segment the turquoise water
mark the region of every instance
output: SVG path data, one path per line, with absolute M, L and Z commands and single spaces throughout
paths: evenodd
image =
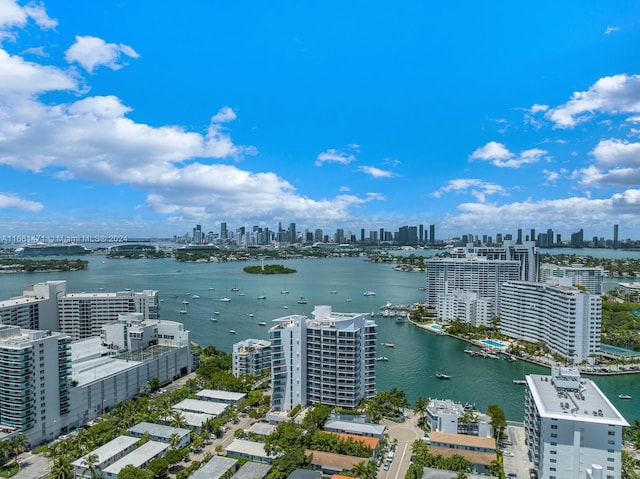
M 69 292 L 131 289 L 135 290 L 156 289 L 163 301 L 160 306 L 161 319 L 183 322 L 191 332 L 192 340 L 202 345 L 211 345 L 231 353 L 233 343 L 245 338 L 268 339 L 267 327 L 258 324 L 291 314 L 310 314 L 315 305 L 328 304 L 337 312 L 377 312 L 388 301 L 394 304 L 409 304 L 424 301 L 424 274 L 394 271 L 391 264 L 370 263 L 364 258 L 303 259 L 278 262 L 298 271 L 293 275 L 249 275 L 241 270 L 248 263 L 178 263 L 171 259 L 155 260 L 108 260 L 97 256 L 89 258 L 89 270 L 77 272 L 0 274 L 0 299 L 21 295 L 24 285 L 46 280 L 67 279 Z M 525 374 L 549 374 L 547 369 L 520 361 L 512 362 L 465 355 L 466 343 L 391 318 L 375 317 L 378 327 L 378 350 L 376 356 L 385 355 L 389 360 L 376 363 L 378 391 L 398 388 L 405 391 L 412 404 L 418 397 L 449 398 L 463 402 L 475 403 L 483 411 L 490 404 L 499 404 L 509 420 L 522 421 L 525 387 L 512 384 L 513 378 L 523 378 Z M 640 417 L 635 399 L 640 397 L 640 375 L 615 377 L 591 377 L 629 421 Z M 188 314 L 180 314 L 187 293 L 199 295 L 198 299 L 189 299 Z M 433 376 L 437 370 L 451 376 L 451 381 L 439 381 Z M 618 400 L 621 393 L 632 395 L 633 401 Z M 395 348 L 383 347 L 382 342 L 394 342 Z M 300 296 L 307 298 L 308 304 L 297 304 Z M 219 311 L 216 323 L 210 320 L 214 311 Z M 368 290 L 376 292 L 376 296 L 362 296 Z M 225 296 L 230 298 L 231 302 L 219 302 Z M 229 334 L 230 329 L 236 330 L 237 334 Z M 256 298 L 263 295 L 267 298 L 262 300 Z M 287 289 L 290 294 L 280 294 Z
M 431 327 L 431 328 L 435 330 L 440 331 L 443 329 L 442 326 L 441 326 L 437 324 L 433 324 L 429 326 Z
M 488 339 L 487 339 L 480 341 L 484 344 L 492 347 L 497 348 L 503 349 L 507 347 L 507 345 L 494 340 Z

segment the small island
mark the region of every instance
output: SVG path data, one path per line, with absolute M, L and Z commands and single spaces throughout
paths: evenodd
M 248 266 L 243 268 L 244 272 L 252 274 L 289 274 L 297 272 L 295 269 L 288 268 L 282 265 L 276 264 L 272 265 Z
M 89 262 L 85 260 L 75 259 L 76 260 L 62 259 L 36 259 L 13 258 L 9 259 L 4 259 L 0 260 L 0 273 L 13 273 L 36 272 L 48 272 L 71 271 L 82 270 L 87 269 Z

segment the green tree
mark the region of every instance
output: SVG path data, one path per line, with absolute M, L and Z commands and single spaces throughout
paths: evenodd
M 495 404 L 490 404 L 487 409 L 486 414 L 491 417 L 491 425 L 494 431 L 494 436 L 497 441 L 501 439 L 507 426 L 506 417 L 503 410 L 499 406 Z
M 126 465 L 118 474 L 118 479 L 153 479 L 154 476 L 152 472 L 147 469 L 143 468 L 138 468 L 131 465 Z
M 636 449 L 640 449 L 640 420 L 636 418 L 630 426 L 625 428 L 624 432 L 625 438 L 633 443 Z
M 377 473 L 375 463 L 371 461 L 364 461 L 356 464 L 351 471 L 352 475 L 361 479 L 376 479 Z
M 156 478 L 162 477 L 166 475 L 169 469 L 169 462 L 164 458 L 158 457 L 151 460 L 146 468 L 153 473 L 153 477 Z
M 622 466 L 622 479 L 640 479 L 640 462 L 629 452 L 623 449 L 621 458 Z
M 66 457 L 62 456 L 55 459 L 53 462 L 49 475 L 50 479 L 70 479 L 73 475 L 73 469 L 70 462 Z
M 97 470 L 96 466 L 99 461 L 99 456 L 96 454 L 88 454 L 82 461 L 82 463 L 85 468 L 83 471 L 83 476 L 87 472 L 89 472 L 91 479 L 97 479 Z

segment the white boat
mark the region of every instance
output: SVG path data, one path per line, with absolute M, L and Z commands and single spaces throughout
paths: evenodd
M 195 294 L 194 293 L 191 297 L 194 299 L 199 299 L 200 297 L 199 295 Z
M 451 378 L 451 376 L 445 374 L 440 372 L 436 372 L 435 377 L 438 379 L 447 380 Z
M 261 300 L 263 299 L 266 299 L 266 296 L 265 295 L 261 295 L 256 298 Z
M 385 342 L 382 344 L 386 347 L 395 347 L 395 343 Z
M 333 290 L 329 293 L 332 294 L 337 294 L 337 291 L 335 290 Z
M 231 334 L 236 334 L 236 331 L 232 329 L 230 329 L 229 332 Z
M 208 290 L 211 291 L 215 290 L 215 288 L 213 287 L 209 287 Z
M 363 294 L 363 296 L 376 296 L 376 293 L 372 291 L 365 291 Z
M 245 293 L 238 293 L 238 296 L 245 296 Z
M 187 314 L 188 311 L 185 309 L 183 309 L 178 312 L 181 314 Z
M 214 311 L 213 313 L 214 315 L 218 315 L 221 313 L 218 311 Z
M 258 325 L 262 326 L 266 326 L 266 322 L 259 322 Z
M 350 298 L 348 298 L 344 301 L 348 302 L 352 302 L 352 299 Z
M 513 379 L 513 384 L 520 385 L 524 385 L 526 384 L 526 380 L 522 379 Z
M 376 358 L 376 361 L 388 361 L 389 359 L 390 358 L 383 356 L 381 356 Z
M 289 294 L 289 291 L 287 290 L 281 290 L 280 294 Z
M 249 313 L 248 316 L 252 318 L 254 317 L 254 314 L 253 313 Z
M 186 300 L 183 300 L 182 303 L 186 305 L 187 304 L 188 304 L 190 303 Z
M 223 302 L 230 302 L 231 300 L 231 299 L 227 297 L 220 298 L 220 301 Z
M 619 398 L 625 400 L 631 399 L 633 398 L 629 395 L 625 394 L 621 394 L 620 393 Z
M 216 322 L 219 320 L 215 317 L 211 317 L 210 320 L 214 322 Z
M 283 309 L 288 309 L 288 306 L 284 305 L 286 306 L 283 306 Z
M 299 304 L 307 304 L 307 301 L 305 297 L 303 296 L 301 296 L 297 302 Z

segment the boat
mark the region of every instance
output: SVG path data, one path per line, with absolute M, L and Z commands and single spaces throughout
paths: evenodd
M 164 302 L 164 299 L 160 299 L 160 302 Z
M 208 289 L 209 291 L 213 291 L 216 289 L 213 287 L 209 287 Z
M 252 318 L 254 317 L 254 314 L 253 313 L 249 313 L 248 316 Z
M 210 320 L 214 322 L 216 322 L 219 320 L 215 317 L 211 317 Z
M 220 298 L 220 301 L 223 302 L 230 302 L 231 300 L 231 299 L 227 297 Z
M 199 295 L 195 294 L 194 293 L 191 297 L 194 299 L 199 299 L 200 297 Z
M 256 298 L 258 299 L 266 299 L 266 296 L 265 295 L 261 295 Z
M 471 356 L 476 356 L 480 355 L 480 352 L 478 351 L 469 349 L 465 349 L 464 352 L 465 353 L 470 355 Z
M 231 288 L 231 291 L 235 292 L 239 291 L 239 287 L 238 289 L 237 284 L 235 284 L 234 287 Z
M 524 385 L 526 384 L 526 380 L 522 379 L 513 379 L 513 384 L 520 385 Z
M 231 334 L 236 334 L 236 331 L 232 329 L 230 329 L 229 332 Z
M 632 399 L 633 398 L 629 395 L 625 394 L 620 394 L 619 397 L 619 399 L 628 400 L 628 399 Z
M 389 359 L 390 358 L 383 356 L 381 356 L 376 358 L 376 361 L 388 361 Z
M 187 309 L 183 309 L 178 312 L 181 314 L 187 314 L 188 310 L 187 312 Z
M 289 291 L 287 290 L 281 290 L 280 294 L 289 294 Z
M 352 299 L 350 298 L 348 298 L 344 301 L 348 302 L 352 302 Z
M 376 296 L 376 293 L 372 291 L 365 291 L 363 294 L 363 296 Z
M 89 254 L 93 251 L 80 244 L 64 244 L 42 243 L 36 243 L 34 244 L 29 244 L 15 249 L 15 254 L 23 256 L 44 256 L 67 255 L 82 255 Z
M 298 299 L 297 303 L 300 304 L 307 304 L 307 300 L 306 299 L 304 296 L 302 296 Z
M 335 290 L 333 290 L 329 293 L 332 294 L 337 294 L 337 291 Z
M 288 309 L 288 306 L 286 305 L 282 307 L 284 308 L 282 309 Z
M 238 293 L 238 296 L 245 296 L 245 293 Z
M 218 311 L 214 311 L 213 313 L 214 315 L 218 315 L 221 313 Z
M 395 347 L 395 344 L 390 342 L 385 342 L 382 344 L 386 347 Z
M 266 322 L 259 322 L 258 325 L 262 326 L 266 326 Z
M 440 372 L 436 372 L 435 377 L 438 379 L 447 380 L 451 378 L 451 376 L 445 374 Z
M 183 300 L 182 303 L 186 305 L 187 304 L 188 304 L 190 303 L 186 300 Z

